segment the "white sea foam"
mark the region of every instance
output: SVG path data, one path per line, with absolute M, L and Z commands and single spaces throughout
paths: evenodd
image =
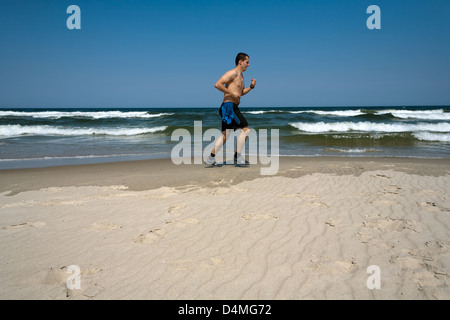
M 243 113 L 245 113 L 257 115 L 258 114 L 263 114 L 269 112 L 267 111 L 260 110 L 258 111 L 247 111 Z
M 21 117 L 44 118 L 59 119 L 64 117 L 77 118 L 105 119 L 116 118 L 155 118 L 174 114 L 172 113 L 160 113 L 152 114 L 145 111 L 131 111 L 127 112 L 117 111 L 96 111 L 90 112 L 76 111 L 72 112 L 66 111 L 38 111 L 34 112 L 18 111 L 0 111 L 0 117 Z
M 144 153 L 140 154 L 140 153 L 135 154 L 129 153 L 125 153 L 123 154 L 114 154 L 100 155 L 96 155 L 62 156 L 49 156 L 39 157 L 21 158 L 13 159 L 15 158 L 7 159 L 0 159 L 0 162 L 7 162 L 28 161 L 32 161 L 53 160 L 86 159 L 107 158 L 130 157 L 147 157 L 151 156 L 158 155 L 158 153 Z
M 394 117 L 402 119 L 412 119 L 435 120 L 450 120 L 450 113 L 446 112 L 442 109 L 432 110 L 397 110 L 393 109 L 391 110 L 387 110 L 377 111 L 376 114 L 380 115 L 387 114 L 391 113 Z
M 38 126 L 7 125 L 6 125 L 0 125 L 0 137 L 6 137 L 26 135 L 40 135 L 44 136 L 49 135 L 75 136 L 82 135 L 91 135 L 96 134 L 100 135 L 123 136 L 130 136 L 157 132 L 166 130 L 168 126 L 162 126 L 150 128 L 66 128 L 50 126 L 46 125 Z
M 276 113 L 285 112 L 282 110 L 256 110 L 254 111 L 242 111 L 242 113 L 254 114 L 255 115 L 267 113 Z
M 327 148 L 323 150 L 329 152 L 352 153 L 363 153 L 374 152 L 378 152 L 380 151 L 375 149 L 369 148 L 360 149 L 358 148 L 345 149 L 339 148 Z
M 375 115 L 391 114 L 395 117 L 403 119 L 412 119 L 435 120 L 450 120 L 450 112 L 446 112 L 442 109 L 430 110 L 407 110 L 389 109 L 384 110 L 379 110 L 374 112 Z M 286 112 L 291 114 L 295 114 L 310 113 L 322 116 L 352 117 L 366 114 L 367 113 L 360 109 L 354 110 L 314 110 L 308 109 L 310 110 L 283 111 L 279 112 Z M 274 113 L 274 110 L 269 111 Z M 263 112 L 269 112 L 268 110 Z
M 419 132 L 423 131 L 436 132 L 450 132 L 450 123 L 419 123 L 415 124 L 401 123 L 390 123 L 356 122 L 341 122 L 329 123 L 321 122 L 315 123 L 298 122 L 294 123 L 290 123 L 290 125 L 299 130 L 305 132 L 313 133 L 336 132 L 346 132 L 350 131 L 365 132 Z
M 415 138 L 416 138 L 423 141 L 431 141 L 446 142 L 450 142 L 450 132 L 449 134 L 443 133 L 420 132 L 416 132 L 418 133 L 414 133 Z
M 446 112 L 442 109 L 430 110 L 405 110 L 391 109 L 382 110 L 374 111 L 374 115 L 378 115 L 391 114 L 395 117 L 403 119 L 412 119 L 435 120 L 450 120 L 450 112 Z M 285 110 L 266 110 L 244 111 L 244 113 L 252 114 L 256 115 L 268 113 L 280 113 L 299 114 L 308 113 L 323 116 L 351 117 L 367 114 L 362 109 L 353 110 L 315 110 L 307 109 L 305 110 L 297 110 L 293 111 Z
M 243 113 L 253 114 L 255 115 L 269 113 L 285 113 L 294 114 L 309 113 L 313 113 L 318 115 L 333 116 L 337 116 L 348 117 L 360 115 L 365 114 L 360 110 L 342 110 L 332 111 L 310 110 L 298 110 L 294 111 L 282 110 L 256 110 L 254 111 L 244 111 Z
M 360 110 L 341 110 L 331 111 L 311 110 L 303 110 L 301 111 L 290 111 L 288 112 L 292 114 L 309 113 L 313 113 L 318 115 L 327 116 L 351 117 L 365 114 Z

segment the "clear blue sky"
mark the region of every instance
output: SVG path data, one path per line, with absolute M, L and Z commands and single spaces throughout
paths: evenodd
M 234 58 L 239 51 L 250 55 L 250 66 L 244 74 L 247 87 L 252 77 L 257 80 L 257 89 L 241 99 L 243 107 L 298 106 L 347 106 L 450 105 L 450 0 L 341 0 L 269 1 L 259 0 L 219 1 L 69 0 L 9 0 L 0 2 L 0 107 L 217 107 L 223 96 L 213 85 L 223 73 L 234 67 Z M 381 8 L 381 30 L 370 30 L 366 27 L 367 7 L 374 4 Z M 81 30 L 68 30 L 66 8 L 73 3 L 81 8 Z

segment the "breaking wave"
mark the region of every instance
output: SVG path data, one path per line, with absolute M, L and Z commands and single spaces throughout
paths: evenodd
M 46 125 L 38 126 L 7 125 L 6 125 L 0 125 L 0 137 L 6 137 L 26 135 L 40 135 L 44 136 L 53 135 L 70 136 L 89 135 L 93 135 L 95 134 L 100 135 L 123 136 L 129 136 L 160 132 L 166 130 L 168 126 L 161 126 L 150 128 L 84 128 L 64 128 Z

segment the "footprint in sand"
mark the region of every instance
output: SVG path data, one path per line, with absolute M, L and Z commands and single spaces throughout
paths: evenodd
M 81 288 L 69 288 L 67 282 L 74 273 L 72 272 L 66 272 L 68 271 L 66 266 L 58 268 L 50 268 L 45 277 L 43 283 L 47 285 L 60 285 L 63 289 L 60 294 L 64 294 L 66 298 L 73 299 L 78 299 L 83 296 L 89 298 L 93 298 L 105 289 L 95 281 L 95 275 L 103 270 L 103 269 L 95 267 L 87 269 L 81 270 L 81 273 L 79 274 L 81 282 Z
M 248 213 L 250 214 L 245 214 L 241 216 L 244 220 L 271 220 L 278 219 L 278 217 L 271 214 L 258 214 Z
M 166 236 L 167 232 L 165 229 L 158 228 L 154 228 L 147 232 L 140 235 L 132 241 L 140 243 L 148 243 L 156 241 L 162 239 Z M 195 225 L 201 222 L 197 219 L 191 218 L 185 218 L 187 219 L 174 220 L 170 220 L 165 222 L 166 228 L 171 226 L 183 228 Z
M 336 265 L 341 269 L 341 271 L 350 273 L 355 271 L 358 269 L 357 262 L 353 258 L 350 260 L 335 260 L 334 263 Z
M 88 229 L 99 231 L 106 231 L 118 229 L 122 228 L 123 227 L 112 223 L 95 223 Z
M 174 205 L 169 207 L 168 209 L 168 213 L 172 215 L 177 216 L 181 215 L 181 213 L 182 209 L 186 208 L 186 205 L 184 204 L 177 204 L 179 205 Z
M 161 229 L 153 229 L 148 232 L 140 235 L 135 239 L 134 238 L 134 242 L 141 243 L 149 243 L 162 239 L 167 233 L 165 230 Z
M 445 244 L 435 241 L 429 241 L 424 244 L 428 247 L 426 248 L 409 250 L 402 254 L 391 256 L 389 262 L 398 266 L 407 279 L 417 284 L 420 290 L 431 288 L 435 288 L 434 295 L 439 299 L 448 299 L 448 290 L 439 290 L 439 288 L 447 288 L 448 278 L 448 272 L 444 261 L 440 260 L 445 256 L 438 255 L 446 252 Z
M 226 261 L 223 258 L 219 257 L 212 257 L 208 260 L 210 261 L 210 265 L 213 267 L 217 267 L 219 265 L 224 263 Z
M 216 186 L 220 185 L 227 184 L 226 180 L 224 179 L 218 179 L 220 180 L 215 180 L 210 182 L 211 184 Z
M 224 187 L 206 188 L 202 188 L 197 191 L 197 194 L 202 195 L 221 196 L 225 195 L 249 192 L 249 189 L 243 188 L 239 188 L 234 186 L 232 187 Z
M 398 194 L 398 193 L 401 189 L 400 187 L 393 185 L 389 185 L 385 187 L 384 186 L 384 190 L 385 192 L 383 193 L 390 194 Z
M 444 251 L 446 250 L 448 246 L 446 243 L 434 240 L 430 240 L 425 242 L 425 247 L 426 245 L 429 249 L 430 248 L 435 251 Z
M 70 275 L 67 271 L 67 266 L 62 266 L 64 267 L 56 268 L 50 268 L 43 282 L 45 284 L 65 284 Z
M 200 220 L 193 218 L 185 218 L 187 219 L 173 220 L 175 221 L 170 220 L 165 222 L 166 225 L 171 225 L 179 227 L 186 227 L 194 225 L 200 222 L 198 221 Z
M 170 261 L 170 266 L 171 265 L 178 270 L 189 270 L 190 267 L 192 263 L 188 260 L 182 259 L 177 259 L 179 260 L 175 260 L 171 262 Z
M 376 178 L 390 179 L 392 178 L 386 175 L 380 174 L 376 174 L 372 176 Z
M 45 284 L 62 284 L 66 285 L 67 281 L 70 276 L 74 274 L 72 270 L 68 272 L 67 266 L 62 266 L 64 267 L 54 268 L 50 268 L 50 269 L 47 273 L 45 278 L 43 282 Z M 93 267 L 88 269 L 80 270 L 80 275 L 86 277 L 94 275 L 102 271 L 102 269 L 97 267 Z
M 28 222 L 17 224 L 6 226 L 2 228 L 5 229 L 20 229 L 26 227 L 32 227 L 41 228 L 47 225 L 46 224 L 46 223 L 37 221 L 39 222 Z
M 315 271 L 320 271 L 327 274 L 338 274 L 343 272 L 346 273 L 350 273 L 355 272 L 358 268 L 358 264 L 354 258 L 343 260 L 333 260 L 327 257 L 322 256 L 318 257 L 311 257 L 310 261 L 308 264 L 307 268 L 317 270 Z
M 328 205 L 326 203 L 318 201 L 315 201 L 311 202 L 300 205 L 300 207 L 328 207 Z
M 416 229 L 416 224 L 414 221 L 410 221 L 402 219 L 397 219 L 389 218 L 387 219 L 381 219 L 373 221 L 363 221 L 362 226 L 365 227 L 375 229 L 382 231 L 395 231 L 399 232 L 409 230 L 416 232 L 418 232 Z
M 82 271 L 81 274 L 84 275 L 92 275 L 100 272 L 103 271 L 102 269 L 97 267 L 92 267 L 94 268 L 90 268 Z
M 368 243 L 374 239 L 376 239 L 371 235 L 369 234 L 364 232 L 360 232 L 358 231 L 355 235 L 356 238 L 362 243 Z
M 425 267 L 423 260 L 419 259 L 419 258 L 408 255 L 406 256 L 393 256 L 389 259 L 389 263 L 394 264 L 400 267 L 401 270 L 410 270 Z
M 215 269 L 219 267 L 226 262 L 225 261 L 223 258 L 222 258 L 217 256 L 215 257 L 211 257 L 208 259 L 203 261 L 199 264 L 201 268 L 207 269 L 208 270 Z
M 291 194 L 286 194 L 282 197 L 289 198 L 294 197 L 303 199 L 308 200 L 318 200 L 320 196 L 312 194 L 292 193 L 289 193 Z
M 417 203 L 426 210 L 430 212 L 444 212 L 449 213 L 450 211 L 450 209 L 446 208 L 443 208 L 437 205 L 436 203 L 428 201 L 421 201 Z
M 320 197 L 318 195 L 312 194 L 293 193 L 291 194 L 287 194 L 282 197 L 289 198 L 298 198 L 303 200 L 308 201 L 308 202 L 301 204 L 300 207 L 311 207 L 309 206 L 316 207 L 327 207 L 329 206 L 325 203 L 320 201 Z
M 334 227 L 338 224 L 340 223 L 334 220 L 330 219 L 326 221 L 325 224 L 331 227 Z
M 416 196 L 420 196 L 437 195 L 442 195 L 442 192 L 438 190 L 430 189 L 424 189 L 415 193 Z
M 215 257 L 211 257 L 208 259 L 200 261 L 196 261 L 188 259 L 179 259 L 169 262 L 169 264 L 177 270 L 181 271 L 185 271 L 189 270 L 193 268 L 197 269 L 200 268 L 209 270 L 218 268 L 221 265 L 226 261 L 222 258 L 217 256 Z
M 397 205 L 398 203 L 397 201 L 391 200 L 381 199 L 377 199 L 372 201 L 371 201 L 368 203 L 376 206 L 383 205 L 393 206 L 391 205 Z

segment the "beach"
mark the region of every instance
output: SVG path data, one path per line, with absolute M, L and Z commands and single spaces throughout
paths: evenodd
M 209 167 L 202 164 L 173 164 L 170 159 L 157 159 L 35 168 L 0 170 L 0 265 L 0 299 L 96 299 L 100 300 L 121 299 L 249 299 L 253 300 L 322 299 L 366 300 L 379 299 L 407 300 L 418 299 L 450 299 L 450 162 L 448 158 L 433 159 L 383 157 L 280 157 L 279 170 L 274 176 L 260 175 L 262 165 Z

